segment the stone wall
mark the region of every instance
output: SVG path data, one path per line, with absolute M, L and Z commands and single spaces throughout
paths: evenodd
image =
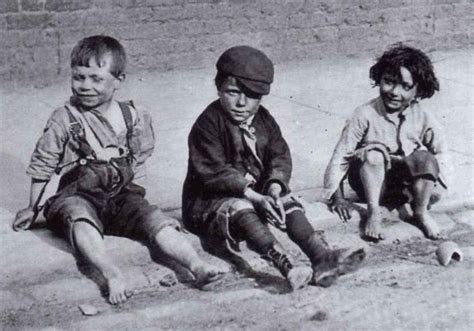
M 214 64 L 217 57 L 227 47 L 238 44 L 249 44 L 265 50 L 275 62 L 294 61 L 335 56 L 361 56 L 378 52 L 389 44 L 399 41 L 411 43 L 427 51 L 471 47 L 473 43 L 472 35 L 474 4 L 472 0 L 222 0 L 0 0 L 0 81 L 2 85 L 29 84 L 47 85 L 67 75 L 71 48 L 80 38 L 94 34 L 106 34 L 114 36 L 123 42 L 129 55 L 129 72 L 201 68 Z

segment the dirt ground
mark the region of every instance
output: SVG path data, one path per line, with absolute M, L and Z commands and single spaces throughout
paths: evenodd
M 331 247 L 364 247 L 369 254 L 362 268 L 353 274 L 345 275 L 329 288 L 311 286 L 291 293 L 282 277 L 263 260 L 244 247 L 241 258 L 248 264 L 245 268 L 228 263 L 203 251 L 197 238 L 189 233 L 188 238 L 206 260 L 236 269 L 220 281 L 201 290 L 194 288 L 188 273 L 153 253 L 143 244 L 120 238 L 106 237 L 108 252 L 123 271 L 135 293 L 128 302 L 119 306 L 110 306 L 101 294 L 102 279 L 73 255 L 69 247 L 40 224 L 31 231 L 16 234 L 9 228 L 15 212 L 27 203 L 28 179 L 24 173 L 32 148 L 51 110 L 68 96 L 67 85 L 40 89 L 22 88 L 1 91 L 0 170 L 0 328 L 6 330 L 29 329 L 61 329 L 84 330 L 120 329 L 237 330 L 243 329 L 276 330 L 314 329 L 329 330 L 472 330 L 474 326 L 474 160 L 473 79 L 472 50 L 433 53 L 443 92 L 427 105 L 434 108 L 446 127 L 455 167 L 455 180 L 449 195 L 433 209 L 433 215 L 449 238 L 460 246 L 464 259 L 444 267 L 437 262 L 435 251 L 440 243 L 427 240 L 415 226 L 400 220 L 402 213 L 387 212 L 384 225 L 388 239 L 376 244 L 360 239 L 360 214 L 344 225 L 318 200 L 323 171 L 344 121 L 354 108 L 377 92 L 369 86 L 367 75 L 370 59 L 325 60 L 277 66 L 277 78 L 272 94 L 263 103 L 273 110 L 292 149 L 295 166 L 293 184 L 294 191 L 302 197 L 308 215 L 316 228 L 324 230 Z M 147 100 L 145 106 L 160 105 L 159 112 L 154 113 L 157 151 L 149 162 L 150 183 L 161 183 L 148 188 L 148 198 L 178 216 L 179 196 L 186 165 L 186 135 L 197 114 L 215 95 L 212 85 L 213 68 L 197 71 L 131 76 L 124 96 Z M 275 230 L 276 234 L 298 259 L 307 263 L 304 257 L 283 234 Z M 95 316 L 85 316 L 80 309 L 80 305 L 91 305 L 99 311 Z M 315 79 L 303 84 L 301 77 L 309 74 Z M 356 208 L 364 215 L 365 206 L 357 203 Z M 284 113 L 277 109 L 290 110 Z
M 391 234 L 385 242 L 365 245 L 357 240 L 358 223 L 325 225 L 328 242 L 365 246 L 370 255 L 363 267 L 355 273 L 341 277 L 331 288 L 311 287 L 291 293 L 282 277 L 265 262 L 244 248 L 243 257 L 249 262 L 253 274 L 232 272 L 223 279 L 200 290 L 194 289 L 190 280 L 181 270 L 176 270 L 180 282 L 176 283 L 171 270 L 148 259 L 146 252 L 123 268 L 126 274 L 131 277 L 138 275 L 137 267 L 147 277 L 146 281 L 133 280 L 135 294 L 128 302 L 116 307 L 108 305 L 100 295 L 98 287 L 87 284 L 84 275 L 95 278 L 84 266 L 71 264 L 49 272 L 33 275 L 11 275 L 9 288 L 2 290 L 4 301 L 0 317 L 0 323 L 4 329 L 44 328 L 73 329 L 231 329 L 254 329 L 283 330 L 306 329 L 349 330 L 370 328 L 376 330 L 469 330 L 474 324 L 474 287 L 473 283 L 474 257 L 472 211 L 434 213 L 451 240 L 457 242 L 464 254 L 463 262 L 454 262 L 446 267 L 440 266 L 435 256 L 438 243 L 422 238 L 419 231 L 411 225 L 397 221 L 387 221 L 384 225 Z M 94 305 L 100 312 L 95 316 L 84 316 L 78 308 L 83 304 Z M 125 239 L 107 238 L 108 242 L 115 240 L 117 248 Z M 290 246 L 294 255 L 305 261 L 294 246 Z M 223 261 L 212 258 L 216 264 Z M 194 239 L 193 244 L 198 248 L 198 242 Z M 136 247 L 143 253 L 143 247 Z

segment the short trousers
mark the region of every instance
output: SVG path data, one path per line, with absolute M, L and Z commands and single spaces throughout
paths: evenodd
M 244 202 L 251 203 L 243 198 L 227 197 L 218 200 L 218 203 L 213 204 L 215 210 L 209 210 L 204 214 L 208 216 L 201 220 L 200 233 L 197 234 L 205 238 L 220 241 L 227 241 L 228 247 L 235 251 L 239 251 L 239 243 L 241 236 L 237 233 L 235 228 L 231 221 L 232 217 L 238 212 L 234 207 L 235 203 Z M 296 210 L 304 211 L 304 207 L 291 193 L 281 198 L 286 215 L 287 215 Z
M 440 186 L 437 181 L 439 177 L 439 167 L 437 161 L 433 155 L 427 151 L 419 150 L 404 158 L 398 162 L 391 162 L 390 168 L 386 170 L 384 183 L 382 189 L 381 200 L 381 204 L 391 207 L 396 207 L 412 201 L 413 197 L 411 191 L 411 187 L 415 178 L 423 177 L 432 179 L 437 187 Z M 348 174 L 348 183 L 362 201 L 366 202 L 365 194 L 362 181 L 360 177 L 360 169 L 363 163 L 361 160 L 356 160 L 350 163 Z
M 171 226 L 177 229 L 181 228 L 180 224 L 177 220 L 167 216 L 156 206 L 149 203 L 140 192 L 131 191 L 126 191 L 111 198 L 103 208 L 98 208 L 88 196 L 77 194 L 57 198 L 48 209 L 46 216 L 48 227 L 52 230 L 68 239 L 73 243 L 71 235 L 74 223 L 78 221 L 84 221 L 95 227 L 102 236 L 109 235 L 124 237 L 137 240 L 148 240 L 154 236 L 167 226 Z

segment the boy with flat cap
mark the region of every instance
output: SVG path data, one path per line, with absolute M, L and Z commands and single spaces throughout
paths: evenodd
M 269 93 L 274 74 L 273 63 L 263 52 L 248 46 L 236 46 L 225 51 L 218 60 L 215 81 L 219 98 L 210 104 L 198 118 L 194 124 L 188 138 L 189 153 L 188 170 L 183 190 L 183 220 L 186 227 L 208 244 L 225 243 L 229 248 L 238 250 L 239 242 L 245 241 L 248 247 L 272 262 L 287 280 L 293 290 L 303 287 L 312 281 L 315 285 L 328 286 L 340 275 L 355 269 L 365 257 L 365 251 L 330 250 L 319 232 L 315 231 L 305 216 L 303 207 L 290 193 L 289 183 L 292 167 L 290 151 L 278 125 L 267 109 L 260 105 L 262 96 Z M 268 223 L 286 232 L 310 259 L 313 268 L 295 264 L 270 231 Z

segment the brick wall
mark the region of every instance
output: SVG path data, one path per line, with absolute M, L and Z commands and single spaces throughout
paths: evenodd
M 57 80 L 68 72 L 69 53 L 73 45 L 82 37 L 94 34 L 107 34 L 119 38 L 126 47 L 129 57 L 129 73 L 144 70 L 167 70 L 197 68 L 213 65 L 218 55 L 227 47 L 238 44 L 249 44 L 265 50 L 275 62 L 292 61 L 331 56 L 359 56 L 378 52 L 389 44 L 399 41 L 405 41 L 417 45 L 425 50 L 463 48 L 471 47 L 473 43 L 472 35 L 474 4 L 472 0 L 237 0 L 0 0 L 0 83 L 5 84 L 35 84 L 46 85 Z

